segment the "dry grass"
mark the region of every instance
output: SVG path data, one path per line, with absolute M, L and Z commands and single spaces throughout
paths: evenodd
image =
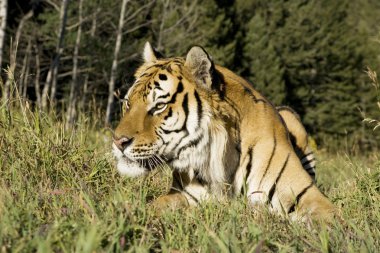
M 380 85 L 377 78 L 377 73 L 369 68 L 368 67 L 366 72 L 371 81 L 371 83 L 373 86 L 377 95 L 377 105 L 380 111 Z M 379 119 L 375 119 L 368 117 L 367 118 L 364 114 L 363 116 L 364 120 L 362 121 L 372 125 L 373 125 L 373 130 L 375 130 L 380 127 L 380 121 Z
M 345 155 L 319 154 L 318 181 L 321 188 L 337 206 L 341 207 L 344 224 L 337 222 L 329 228 L 318 226 L 307 227 L 303 224 L 291 223 L 285 219 L 271 214 L 264 210 L 255 210 L 242 198 L 225 203 L 207 203 L 197 208 L 175 212 L 169 212 L 158 218 L 154 216 L 147 202 L 165 192 L 170 183 L 170 172 L 166 170 L 155 173 L 144 179 L 131 179 L 119 177 L 114 168 L 114 162 L 110 152 L 110 137 L 106 131 L 95 128 L 96 122 L 83 116 L 75 128 L 66 130 L 63 122 L 59 121 L 55 115 L 33 112 L 26 107 L 22 109 L 8 109 L 1 106 L 0 131 L 0 238 L 1 252 L 117 252 L 122 251 L 143 252 L 152 251 L 175 252 L 359 252 L 377 252 L 380 246 L 380 165 L 378 156 L 355 158 Z

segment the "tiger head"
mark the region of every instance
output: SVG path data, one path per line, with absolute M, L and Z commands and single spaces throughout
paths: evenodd
M 209 143 L 210 137 L 209 128 L 211 115 L 210 100 L 213 95 L 212 86 L 216 79 L 214 65 L 209 56 L 201 47 L 192 47 L 185 58 L 171 58 L 165 59 L 159 58 L 149 43 L 146 43 L 143 54 L 144 64 L 135 72 L 135 80 L 124 99 L 124 114 L 114 132 L 113 141 L 113 150 L 118 162 L 117 167 L 120 173 L 133 177 L 145 174 L 165 161 L 175 168 L 180 170 L 194 164 L 201 167 L 207 163 L 208 156 L 206 147 Z

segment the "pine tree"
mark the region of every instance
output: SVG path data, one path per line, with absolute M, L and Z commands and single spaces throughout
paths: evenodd
M 211 55 L 216 63 L 229 68 L 238 73 L 241 71 L 241 58 L 239 52 L 240 45 L 239 41 L 241 38 L 241 27 L 237 16 L 236 3 L 234 0 L 225 0 L 221 1 L 213 0 L 203 1 L 203 7 L 201 12 L 201 16 L 200 24 L 204 39 L 202 44 Z
M 301 1 L 295 6 L 293 1 L 288 7 L 298 7 L 298 11 L 293 16 L 290 12 L 284 27 L 280 32 L 282 38 L 290 37 L 282 49 L 284 53 L 283 58 L 286 67 L 285 78 L 285 83 L 288 91 L 287 100 L 298 107 L 302 108 L 301 112 L 304 116 L 304 123 L 315 133 L 321 133 L 318 138 L 340 139 L 345 135 L 354 133 L 360 125 L 359 113 L 357 109 L 359 101 L 358 91 L 363 67 L 363 55 L 361 51 L 362 42 L 348 22 L 348 7 L 349 1 L 341 1 L 337 3 L 332 3 L 328 1 L 319 1 L 307 3 Z
M 349 21 L 349 1 L 343 0 L 338 3 L 332 3 L 328 1 L 263 1 L 257 0 L 254 5 L 255 11 L 246 26 L 246 39 L 244 47 L 245 74 L 253 81 L 255 87 L 276 104 L 284 103 L 290 105 L 300 113 L 306 126 L 321 140 L 327 138 L 343 139 L 342 136 L 358 132 L 361 122 L 358 108 L 360 93 L 360 84 L 362 79 L 364 66 L 363 61 L 364 53 L 362 49 L 363 41 Z
M 244 39 L 243 50 L 244 57 L 243 62 L 245 69 L 244 74 L 246 78 L 252 82 L 255 88 L 266 96 L 275 104 L 283 104 L 286 96 L 286 92 L 284 78 L 284 67 L 281 58 L 281 52 L 278 51 L 278 42 L 275 34 L 276 30 L 281 28 L 282 25 L 281 20 L 283 20 L 282 3 L 274 2 L 256 1 L 256 3 L 251 6 L 246 6 L 246 8 L 256 10 L 245 28 L 246 35 Z

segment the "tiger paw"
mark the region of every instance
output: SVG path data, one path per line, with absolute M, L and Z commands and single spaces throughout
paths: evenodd
M 187 207 L 189 205 L 187 200 L 185 196 L 183 194 L 179 193 L 173 193 L 167 195 L 161 196 L 159 197 L 151 203 L 151 205 L 153 209 L 156 213 L 160 215 L 167 211 L 173 211 L 178 209 Z

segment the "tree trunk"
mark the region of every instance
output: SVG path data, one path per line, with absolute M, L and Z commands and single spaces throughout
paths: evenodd
M 119 24 L 117 32 L 116 45 L 115 43 L 114 57 L 112 65 L 110 78 L 109 85 L 109 91 L 107 105 L 105 120 L 105 124 L 107 125 L 110 123 L 111 117 L 111 112 L 114 100 L 114 95 L 115 81 L 117 73 L 118 61 L 118 57 L 121 45 L 122 38 L 122 34 L 124 23 L 124 19 L 126 7 L 128 0 L 123 0 L 122 3 L 120 15 Z
M 82 10 L 83 0 L 79 0 L 79 23 L 77 33 L 76 41 L 74 50 L 73 61 L 73 68 L 72 81 L 70 90 L 69 103 L 67 111 L 66 120 L 67 118 L 66 127 L 70 127 L 73 123 L 75 119 L 76 115 L 77 99 L 78 95 L 76 91 L 77 91 L 78 66 L 78 59 L 80 43 L 81 40 L 82 26 L 83 19 L 82 14 Z
M 65 31 L 67 19 L 67 9 L 69 0 L 62 0 L 60 12 L 60 29 L 58 37 L 58 41 L 57 45 L 56 54 L 52 62 L 49 70 L 47 76 L 42 96 L 42 106 L 45 110 L 47 106 L 48 94 L 51 86 L 50 95 L 50 100 L 51 104 L 54 104 L 55 100 L 56 93 L 57 79 L 58 70 L 61 54 L 62 56 Z
M 3 49 L 5 33 L 6 26 L 7 12 L 7 0 L 0 0 L 0 73 L 1 75 L 2 67 L 2 61 Z
M 31 39 L 29 39 L 28 42 L 25 55 L 24 58 L 22 70 L 23 69 L 22 73 L 21 71 L 20 87 L 19 91 L 23 98 L 26 98 L 29 79 L 30 66 L 31 50 Z
M 36 71 L 35 78 L 35 90 L 37 101 L 37 105 L 40 110 L 41 108 L 41 101 L 40 84 L 40 58 L 38 44 L 34 45 L 35 57 L 35 67 Z
M 90 74 L 88 71 L 85 75 L 83 88 L 81 100 L 80 104 L 80 108 L 83 110 L 84 107 L 86 102 L 88 90 L 88 85 Z M 94 39 L 97 25 L 97 13 L 101 12 L 99 8 L 94 14 L 93 16 L 91 29 L 90 32 L 90 38 L 93 39 Z M 93 58 L 91 55 L 89 61 L 88 65 L 88 69 L 90 69 L 92 68 L 92 64 Z
M 32 17 L 33 15 L 33 10 L 27 13 L 20 21 L 16 31 L 15 40 L 13 44 L 11 45 L 10 64 L 8 71 L 8 77 L 4 87 L 3 100 L 5 101 L 10 98 L 10 89 L 11 85 L 14 80 L 14 72 L 16 68 L 17 60 L 16 62 L 17 56 L 17 52 L 18 46 L 22 32 L 23 27 L 26 21 Z

